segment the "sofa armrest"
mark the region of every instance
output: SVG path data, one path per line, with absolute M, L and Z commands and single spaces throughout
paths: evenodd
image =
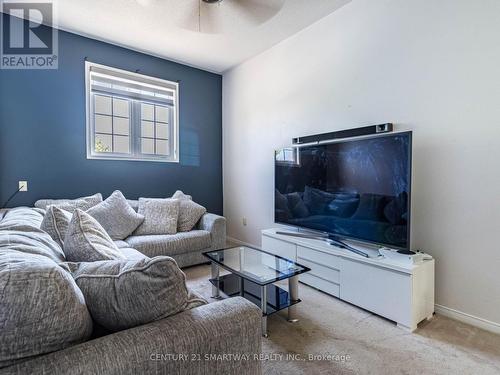
M 2 369 L 8 374 L 118 374 L 219 374 L 261 374 L 261 363 L 257 357 L 261 352 L 261 312 L 255 305 L 240 297 L 235 297 L 210 304 L 204 305 L 155 322 L 122 331 L 42 356 Z
M 218 250 L 224 248 L 226 244 L 226 219 L 222 216 L 210 213 L 205 213 L 202 217 L 198 223 L 198 229 L 203 230 L 209 231 L 211 234 L 212 244 L 211 249 Z

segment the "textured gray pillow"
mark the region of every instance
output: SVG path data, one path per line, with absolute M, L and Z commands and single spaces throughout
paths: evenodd
M 193 196 L 184 194 L 181 190 L 178 190 L 173 194 L 172 199 L 183 199 L 192 200 L 192 197 Z
M 106 261 L 87 263 L 67 263 L 76 282 L 83 294 L 87 305 L 94 320 L 105 328 L 115 331 L 132 327 L 170 316 L 184 310 L 200 300 L 198 296 L 193 296 L 194 301 L 189 300 L 189 292 L 186 286 L 184 273 L 179 269 L 175 261 L 169 257 L 163 256 L 150 259 L 146 258 L 128 261 Z
M 40 228 L 47 233 L 63 248 L 64 240 L 68 227 L 72 217 L 72 213 L 59 208 L 57 206 L 51 205 L 47 209 L 41 224 Z
M 98 221 L 113 240 L 122 240 L 131 235 L 144 220 L 144 216 L 137 213 L 129 204 L 126 199 L 120 191 L 116 190 L 105 200 L 97 205 L 87 210 L 86 212 Z
M 120 251 L 113 241 L 99 223 L 93 217 L 79 209 L 74 213 L 68 228 L 64 242 L 64 252 L 67 261 L 74 262 L 90 262 L 104 260 L 125 259 L 125 257 Z
M 179 216 L 178 220 L 177 229 L 180 232 L 184 232 L 191 231 L 196 224 L 200 219 L 206 212 L 206 208 L 192 201 L 192 196 L 184 194 L 181 190 L 177 190 L 172 197 L 174 199 L 179 199 L 180 203 L 179 212 Z
M 35 208 L 47 209 L 48 206 L 52 205 L 56 205 L 60 208 L 73 213 L 76 208 L 83 210 L 86 210 L 102 202 L 102 194 L 98 193 L 91 196 L 79 198 L 73 200 L 69 199 L 42 199 L 35 202 Z
M 164 199 L 140 198 L 138 213 L 145 217 L 144 221 L 134 233 L 134 235 L 168 234 L 175 234 L 177 231 L 177 225 L 179 213 L 179 200 L 175 199 Z
M 206 212 L 206 208 L 196 203 L 191 200 L 185 199 L 179 199 L 179 214 L 177 226 L 177 230 L 180 232 L 184 232 L 191 231 L 196 224 L 200 219 Z

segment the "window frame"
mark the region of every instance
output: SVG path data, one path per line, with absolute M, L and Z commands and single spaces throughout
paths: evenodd
M 94 160 L 112 160 L 145 161 L 175 163 L 179 163 L 179 84 L 178 82 L 153 77 L 87 61 L 85 61 L 86 132 L 86 139 L 87 159 Z M 91 82 L 91 72 L 93 68 L 108 72 L 111 76 L 114 73 L 145 85 L 150 84 L 154 84 L 165 87 L 171 90 L 170 86 L 174 86 L 173 106 L 165 105 L 169 110 L 168 125 L 170 129 L 167 135 L 171 150 L 170 155 L 166 156 L 140 153 L 141 133 L 142 124 L 141 111 L 141 103 L 151 104 L 155 105 L 162 106 L 160 101 L 154 102 L 143 99 L 128 98 L 125 96 L 114 94 L 110 91 L 106 93 L 96 93 L 92 91 Z M 95 123 L 94 96 L 97 95 L 122 98 L 129 100 L 129 154 L 108 152 L 104 153 L 95 152 Z M 156 122 L 153 122 L 155 130 L 156 132 Z M 134 153 L 134 150 L 139 151 Z

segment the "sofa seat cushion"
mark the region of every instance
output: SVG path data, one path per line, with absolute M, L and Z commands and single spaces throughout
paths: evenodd
M 210 232 L 203 230 L 193 230 L 189 232 L 180 232 L 174 235 L 154 235 L 132 236 L 126 239 L 126 242 L 133 248 L 150 257 L 160 256 L 164 255 L 171 256 L 202 250 L 211 246 L 211 237 Z
M 124 255 L 127 260 L 131 260 L 150 259 L 146 255 L 140 252 L 135 249 L 128 247 L 123 247 L 125 248 L 120 248 L 120 252 Z
M 54 255 L 52 248 L 58 245 L 43 231 L 27 233 L 0 229 L 0 368 L 11 365 L 21 360 L 62 349 L 87 340 L 92 332 L 92 319 L 87 309 L 83 295 L 70 274 L 56 263 L 63 257 Z
M 129 246 L 130 245 L 126 242 L 122 240 L 115 240 L 113 241 L 114 243 L 119 249 L 124 248 L 128 248 Z

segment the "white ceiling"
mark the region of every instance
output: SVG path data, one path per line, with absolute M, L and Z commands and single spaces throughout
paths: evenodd
M 276 44 L 336 10 L 352 0 L 223 0 L 221 4 L 199 6 L 199 0 L 51 0 L 56 4 L 58 16 L 58 25 L 60 29 L 83 35 L 211 71 L 221 73 Z M 256 17 L 262 19 L 265 23 L 255 24 Z M 249 7 L 246 13 L 241 5 Z M 203 33 L 197 31 L 200 25 Z

